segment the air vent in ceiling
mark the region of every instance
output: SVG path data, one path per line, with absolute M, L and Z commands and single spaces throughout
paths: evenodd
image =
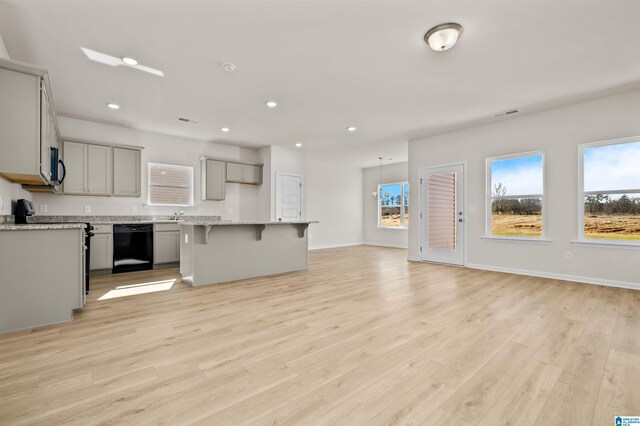
M 494 117 L 501 117 L 516 114 L 520 112 L 519 109 L 512 109 L 494 115 Z
M 199 124 L 200 122 L 196 120 L 191 119 L 184 117 L 179 117 L 178 120 L 179 121 L 192 124 Z

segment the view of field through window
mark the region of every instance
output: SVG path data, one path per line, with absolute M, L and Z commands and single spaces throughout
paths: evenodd
M 640 142 L 625 143 L 590 147 L 583 150 L 584 190 L 584 237 L 594 239 L 623 240 L 640 240 Z
M 496 236 L 519 237 L 542 237 L 542 229 L 543 155 L 531 155 L 520 157 L 494 160 L 490 162 L 491 184 L 491 235 Z
M 380 186 L 380 226 L 385 227 L 409 227 L 408 207 L 409 203 L 409 186 L 407 182 L 390 184 Z

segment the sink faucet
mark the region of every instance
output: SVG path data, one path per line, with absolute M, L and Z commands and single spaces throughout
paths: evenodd
M 184 211 L 180 211 L 180 213 L 176 212 L 174 214 L 172 218 L 172 220 L 178 221 L 179 220 L 183 217 L 184 213 Z

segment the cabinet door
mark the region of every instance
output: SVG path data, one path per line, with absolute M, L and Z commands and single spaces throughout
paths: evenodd
M 259 184 L 261 181 L 261 167 L 259 166 L 247 165 L 243 165 L 243 181 L 247 183 Z
M 51 153 L 50 149 L 52 145 L 51 136 L 53 124 L 51 117 L 50 108 L 44 84 L 42 82 L 41 95 L 41 109 L 40 118 L 41 122 L 40 131 L 40 172 L 48 184 L 51 180 Z
M 112 158 L 113 152 L 111 147 L 96 145 L 87 145 L 87 188 L 89 193 L 93 195 L 110 195 L 112 192 L 112 185 L 113 181 L 112 174 Z
M 67 194 L 84 194 L 86 191 L 86 177 L 87 173 L 86 154 L 86 145 L 81 143 L 69 142 L 65 141 L 63 144 L 63 158 L 66 166 L 67 172 L 63 185 L 63 192 Z
M 140 183 L 141 179 L 140 166 L 140 151 L 136 150 L 120 148 L 113 148 L 113 195 L 118 196 L 140 197 Z
M 205 186 L 204 199 L 209 200 L 225 200 L 225 163 L 220 161 L 206 160 L 204 184 Z
M 90 270 L 96 270 L 113 269 L 113 245 L 112 234 L 108 233 L 109 234 L 96 234 L 91 238 L 90 255 Z
M 243 182 L 243 165 L 235 163 L 226 163 L 226 180 L 234 182 Z
M 176 263 L 180 261 L 180 231 L 164 231 L 160 232 L 156 232 L 154 240 L 155 241 L 154 254 L 155 264 L 172 263 Z

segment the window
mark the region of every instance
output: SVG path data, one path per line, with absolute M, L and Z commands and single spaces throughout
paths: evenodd
M 378 200 L 379 226 L 386 228 L 407 228 L 409 224 L 409 186 L 408 182 L 395 183 L 380 185 L 378 187 L 378 192 L 379 196 Z
M 523 154 L 490 158 L 487 159 L 487 235 L 498 237 L 543 238 L 543 222 L 544 180 L 543 176 L 544 164 L 544 153 L 528 153 Z
M 175 165 L 152 163 L 148 163 L 148 181 L 149 205 L 182 206 L 189 206 L 193 205 L 193 167 Z
M 640 243 L 640 138 L 584 145 L 579 148 L 581 168 L 580 219 L 580 233 L 583 239 L 616 240 L 620 242 Z

